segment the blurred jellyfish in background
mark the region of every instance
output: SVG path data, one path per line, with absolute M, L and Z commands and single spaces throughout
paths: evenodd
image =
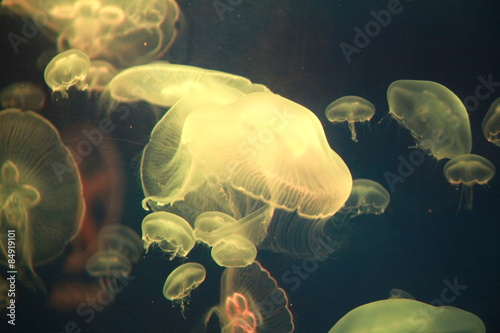
M 469 118 L 465 107 L 462 102 L 454 93 L 444 86 L 432 81 L 406 80 L 399 80 L 394 82 L 388 87 L 387 94 L 390 115 L 402 126 L 408 129 L 416 141 L 417 146 L 437 159 L 452 158 L 459 155 L 471 153 L 472 139 Z
M 72 49 L 59 54 L 52 59 L 47 66 L 44 72 L 45 83 L 53 90 L 53 97 L 56 92 L 60 93 L 62 98 L 67 99 L 68 95 L 67 91 L 70 87 L 78 84 L 82 90 L 88 89 L 86 85 L 83 86 L 79 83 L 84 80 L 90 68 L 90 61 L 87 55 L 83 52 L 77 49 Z
M 209 311 L 206 316 L 205 323 L 206 325 L 214 313 L 219 317 L 222 332 L 246 332 L 251 333 L 260 332 L 288 333 L 294 330 L 293 318 L 288 306 L 288 298 L 283 289 L 279 288 L 274 278 L 257 261 L 244 268 L 225 268 L 221 280 L 221 292 L 220 303 Z
M 162 250 L 170 255 L 170 260 L 176 257 L 180 257 L 185 258 L 194 246 L 195 244 L 195 239 L 192 227 L 186 220 L 179 216 L 168 212 L 155 212 L 146 216 L 142 223 L 142 239 L 145 251 L 147 251 L 151 245 L 156 245 Z
M 435 306 L 414 300 L 410 294 L 400 290 L 392 291 L 389 299 L 369 303 L 358 307 L 350 311 L 343 317 L 330 329 L 329 333 L 353 333 L 360 332 L 373 333 L 377 332 L 394 333 L 409 332 L 476 333 L 485 333 L 486 331 L 484 324 L 480 318 L 471 313 L 452 306 Z
M 115 294 L 118 289 L 118 280 L 129 276 L 132 269 L 132 264 L 138 261 L 142 252 L 142 246 L 138 235 L 131 228 L 121 225 L 112 225 L 104 227 L 99 233 L 98 238 L 99 250 L 86 262 L 86 269 L 89 275 L 98 278 L 101 288 L 108 290 Z
M 391 289 L 389 295 L 388 299 L 402 299 L 400 298 L 406 299 L 410 299 L 414 300 L 415 299 L 412 295 L 405 291 L 400 289 L 394 288 L 395 289 Z
M 365 99 L 357 96 L 344 96 L 334 101 L 328 105 L 325 111 L 325 115 L 330 122 L 342 122 L 347 121 L 351 134 L 351 138 L 354 142 L 358 142 L 355 126 L 355 122 L 369 122 L 375 113 L 375 108 L 373 104 Z
M 69 151 L 62 143 L 59 134 L 54 126 L 38 114 L 28 111 L 22 112 L 18 108 L 0 111 L 0 233 L 5 234 L 10 230 L 15 230 L 16 256 L 16 267 L 28 275 L 20 281 L 29 286 L 44 290 L 44 285 L 32 267 L 45 263 L 59 255 L 65 247 L 76 235 L 83 217 L 84 207 L 80 177 L 76 164 Z M 2 237 L 1 242 L 0 261 L 3 265 L 7 265 L 7 238 Z
M 39 112 L 44 107 L 46 99 L 44 91 L 37 85 L 30 82 L 17 82 L 9 85 L 0 91 L 0 98 L 2 107 L 6 109 L 9 108 L 17 108 L 23 111 L 31 110 L 32 111 Z
M 465 201 L 465 207 L 469 212 L 472 210 L 473 200 L 473 186 L 477 184 L 484 185 L 488 183 L 495 175 L 495 166 L 487 159 L 481 156 L 473 154 L 463 154 L 465 155 L 460 155 L 448 161 L 444 167 L 444 173 L 449 183 L 455 186 L 462 186 L 462 190 L 460 198 L 460 207 L 463 201 Z
M 492 104 L 484 117 L 482 125 L 483 134 L 488 141 L 500 147 L 500 98 L 497 98 Z
M 185 263 L 173 270 L 166 279 L 163 289 L 163 294 L 165 298 L 174 302 L 174 304 L 179 304 L 183 313 L 185 311 L 185 307 L 189 302 L 189 297 L 192 291 L 198 287 L 205 279 L 206 275 L 206 270 L 200 263 Z
M 75 0 L 55 1 L 43 3 L 36 0 L 7 0 L 2 2 L 3 6 L 20 15 L 37 18 L 44 23 L 39 27 L 49 38 L 53 38 L 57 44 L 58 51 L 63 52 L 70 49 L 79 49 L 85 53 L 93 60 L 106 60 L 118 68 L 122 68 L 147 63 L 164 55 L 175 40 L 177 35 L 177 26 L 180 16 L 180 10 L 175 0 L 118 0 Z
M 101 60 L 91 60 L 89 69 L 87 74 L 84 79 L 76 84 L 77 88 L 81 90 L 87 90 L 89 94 L 94 93 L 100 93 L 104 91 L 107 85 L 119 72 L 112 64 L 107 61 Z

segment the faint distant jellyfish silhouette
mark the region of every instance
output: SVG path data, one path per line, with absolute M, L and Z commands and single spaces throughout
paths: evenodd
M 355 122 L 369 122 L 375 113 L 375 108 L 373 104 L 365 99 L 357 96 L 344 96 L 334 101 L 328 105 L 325 111 L 325 115 L 330 122 L 342 122 L 347 121 L 351 134 L 351 139 L 356 142 L 358 142 L 355 126 Z
M 392 83 L 387 90 L 387 97 L 391 116 L 395 119 L 404 127 L 408 129 L 417 142 L 417 146 L 432 155 L 437 159 L 450 158 L 463 154 L 470 153 L 472 145 L 471 132 L 468 114 L 461 100 L 449 89 L 437 83 L 429 81 L 407 80 L 399 80 Z
M 272 235 L 274 250 L 295 254 L 313 251 L 318 235 L 322 233 L 323 223 L 342 206 L 351 191 L 352 180 L 349 170 L 341 158 L 329 147 L 321 124 L 314 114 L 302 106 L 277 95 L 267 92 L 258 92 L 246 95 L 232 103 L 224 105 L 199 106 L 195 109 L 181 108 L 178 103 L 167 112 L 153 130 L 150 141 L 144 150 L 141 167 L 141 174 L 145 196 L 143 204 L 155 209 L 175 209 L 175 203 L 182 200 L 190 207 L 195 207 L 199 211 L 218 211 L 229 215 L 238 221 L 258 212 L 244 223 L 252 223 L 254 227 L 249 229 L 244 237 L 257 245 L 263 240 L 275 208 L 297 215 L 301 220 L 292 227 L 286 225 L 289 221 L 278 218 L 273 219 L 277 232 Z M 287 235 L 282 232 L 283 224 L 305 238 L 299 244 L 289 241 Z
M 3 108 L 18 108 L 24 111 L 30 110 L 33 111 L 39 111 L 44 107 L 46 98 L 43 90 L 37 85 L 30 82 L 16 82 L 5 87 L 0 94 L 1 103 Z
M 244 332 L 248 333 L 265 332 L 286 333 L 294 331 L 293 317 L 288 307 L 288 299 L 283 289 L 279 288 L 274 278 L 257 261 L 245 268 L 226 268 L 221 279 L 221 295 L 220 304 L 212 308 L 207 314 L 205 320 L 205 325 L 214 313 L 218 316 L 221 324 L 221 332 Z
M 391 289 L 388 299 L 410 299 L 415 300 L 415 299 L 412 295 L 405 291 L 400 289 L 394 288 L 395 289 Z
M 90 67 L 90 61 L 87 55 L 81 51 L 76 49 L 72 49 L 59 54 L 50 61 L 45 70 L 44 75 L 46 84 L 52 89 L 53 93 L 60 92 L 62 98 L 68 98 L 67 90 L 72 86 L 85 79 Z M 86 87 L 79 86 L 80 88 L 86 89 Z
M 174 302 L 180 304 L 182 312 L 185 310 L 185 306 L 188 302 L 188 298 L 191 292 L 195 289 L 205 280 L 206 274 L 206 270 L 201 264 L 195 263 L 185 263 L 173 270 L 166 279 L 163 289 L 163 294 L 165 298 Z
M 87 90 L 89 94 L 94 92 L 101 93 L 104 91 L 107 85 L 119 72 L 112 64 L 106 61 L 100 60 L 90 60 L 90 67 L 85 79 L 77 83 L 77 87 L 81 90 Z
M 34 284 L 43 291 L 45 286 L 35 272 L 33 267 L 53 259 L 63 251 L 67 243 L 75 237 L 82 219 L 84 208 L 81 182 L 76 164 L 69 151 L 62 143 L 59 134 L 54 126 L 38 114 L 30 111 L 21 112 L 18 108 L 0 111 L 0 233 L 6 235 L 9 230 L 15 230 L 16 250 L 16 267 L 28 276 L 19 280 L 31 288 Z M 0 263 L 7 266 L 7 237 L 1 237 Z
M 189 223 L 180 216 L 167 212 L 155 212 L 146 216 L 142 223 L 142 239 L 145 251 L 153 244 L 158 245 L 162 250 L 170 255 L 170 260 L 176 257 L 186 257 L 195 244 L 195 239 L 192 227 Z
M 129 227 L 122 225 L 114 224 L 116 225 L 109 225 L 104 227 L 99 231 L 97 239 L 98 241 L 98 246 L 100 250 L 115 250 L 122 254 L 134 263 L 138 261 L 143 251 L 141 241 L 136 232 Z
M 465 209 L 471 212 L 473 203 L 473 186 L 477 184 L 484 185 L 488 183 L 495 175 L 495 167 L 490 161 L 483 157 L 473 154 L 464 154 L 456 157 L 447 162 L 444 167 L 444 174 L 448 181 L 453 185 L 457 186 L 462 186 L 462 191 L 460 199 L 460 206 L 465 199 Z
M 482 125 L 483 134 L 488 141 L 500 147 L 500 98 L 497 98 L 492 104 L 484 117 Z

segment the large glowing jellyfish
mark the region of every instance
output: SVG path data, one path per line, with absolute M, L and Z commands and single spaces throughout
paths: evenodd
M 72 86 L 76 85 L 80 82 L 84 80 L 90 68 L 90 61 L 87 55 L 83 52 L 77 49 L 72 49 L 59 54 L 50 61 L 45 70 L 44 75 L 46 84 L 52 89 L 53 93 L 60 92 L 62 98 L 68 98 L 67 90 Z M 84 85 L 83 89 L 87 89 Z
M 334 101 L 328 105 L 325 111 L 325 115 L 330 122 L 342 122 L 347 121 L 351 134 L 351 139 L 356 142 L 358 141 L 355 126 L 355 122 L 369 122 L 375 113 L 375 108 L 373 104 L 365 99 L 357 96 L 344 96 Z
M 38 18 L 43 13 L 43 25 L 41 30 L 49 37 L 56 40 L 59 53 L 74 48 L 82 50 L 92 59 L 105 60 L 120 68 L 147 63 L 165 54 L 174 42 L 177 35 L 177 25 L 180 15 L 180 11 L 175 0 L 147 0 L 143 1 L 135 0 L 90 0 L 42 2 L 35 0 L 6 0 L 1 4 L 14 12 L 24 16 Z
M 30 82 L 16 82 L 5 87 L 0 93 L 0 99 L 3 108 L 17 108 L 25 111 L 29 110 L 38 112 L 44 107 L 46 98 L 43 90 L 37 85 Z
M 463 154 L 465 155 L 460 155 L 448 161 L 444 167 L 444 172 L 445 176 L 450 184 L 457 186 L 462 185 L 462 192 L 460 202 L 465 198 L 465 207 L 468 211 L 472 211 L 473 199 L 473 186 L 477 184 L 484 185 L 488 183 L 495 175 L 495 167 L 490 161 L 483 157 L 473 154 Z
M 221 324 L 221 332 L 240 332 L 251 333 L 262 332 L 285 333 L 294 331 L 293 317 L 288 307 L 288 298 L 283 289 L 279 288 L 274 278 L 257 262 L 243 268 L 226 268 L 221 279 L 221 295 L 220 304 L 211 309 L 206 316 L 206 324 L 214 313 L 218 316 Z
M 195 263 L 185 263 L 173 270 L 166 279 L 163 289 L 163 294 L 165 298 L 174 302 L 180 304 L 182 312 L 185 310 L 185 306 L 188 302 L 188 298 L 192 291 L 198 287 L 205 279 L 206 275 L 206 270 L 201 264 Z
M 201 104 L 195 109 L 178 106 L 182 100 L 163 116 L 152 132 L 150 141 L 144 149 L 141 168 L 143 187 L 146 197 L 143 203 L 154 209 L 175 209 L 176 202 L 182 202 L 200 213 L 207 211 L 218 211 L 255 226 L 246 231 L 245 238 L 258 245 L 264 238 L 274 210 L 284 211 L 300 219 L 291 226 L 286 218 L 274 217 L 275 233 L 271 236 L 273 250 L 307 255 L 321 233 L 325 221 L 343 205 L 351 190 L 352 180 L 349 170 L 343 161 L 328 145 L 321 123 L 312 112 L 300 105 L 270 92 L 259 92 L 246 95 L 230 104 L 205 106 Z M 293 242 L 289 237 L 293 231 Z M 194 220 L 188 220 L 192 225 Z
M 99 250 L 90 257 L 86 264 L 86 270 L 88 274 L 99 279 L 101 287 L 112 292 L 113 296 L 118 289 L 118 280 L 124 278 L 128 277 L 132 269 L 132 264 L 138 261 L 142 252 L 142 246 L 138 235 L 131 228 L 121 225 L 111 225 L 103 228 L 98 235 L 98 242 Z
M 42 282 L 36 274 L 33 268 L 54 258 L 62 252 L 69 241 L 73 239 L 77 232 L 83 215 L 84 207 L 81 182 L 76 164 L 69 151 L 62 143 L 56 128 L 41 116 L 30 111 L 21 112 L 18 108 L 0 111 L 0 233 L 5 235 L 12 233 L 15 240 L 16 266 L 19 270 L 25 271 L 29 276 L 23 282 L 31 287 L 34 282 L 38 288 L 44 289 Z M 9 249 L 7 236 L 0 239 L 0 263 L 7 266 Z
M 195 244 L 195 239 L 192 227 L 186 220 L 179 216 L 168 212 L 155 212 L 146 216 L 142 223 L 142 239 L 146 252 L 151 245 L 158 245 L 162 250 L 170 255 L 170 260 L 176 257 L 186 257 Z
M 470 153 L 472 145 L 471 131 L 468 114 L 461 100 L 449 89 L 437 83 L 430 81 L 408 80 L 399 80 L 392 83 L 387 90 L 387 97 L 391 116 L 395 119 L 404 127 L 408 129 L 417 142 L 417 146 L 432 155 L 437 159 L 450 158 L 463 154 Z
M 484 117 L 482 125 L 483 134 L 488 141 L 500 147 L 500 98 L 497 98 L 492 104 Z

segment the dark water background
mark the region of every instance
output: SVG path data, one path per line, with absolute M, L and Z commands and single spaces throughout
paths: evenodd
M 317 114 L 324 126 L 330 145 L 346 162 L 355 178 L 371 178 L 389 189 L 384 173 L 397 173 L 401 157 L 407 160 L 414 142 L 409 133 L 387 118 L 378 123 L 388 111 L 386 92 L 389 83 L 399 79 L 415 79 L 435 81 L 445 85 L 462 99 L 475 94 L 479 76 L 491 75 L 494 82 L 500 81 L 500 2 L 494 0 L 470 1 L 401 1 L 402 9 L 359 54 L 353 54 L 349 64 L 338 45 L 342 42 L 353 44 L 356 26 L 362 29 L 373 19 L 369 11 L 386 9 L 389 1 L 269 1 L 243 0 L 220 19 L 211 1 L 178 1 L 187 21 L 184 31 L 167 57 L 169 61 L 234 73 L 266 85 L 273 91 L 305 106 Z M 326 332 L 346 313 L 357 306 L 386 298 L 393 287 L 406 290 L 418 300 L 428 302 L 440 300 L 449 280 L 468 287 L 449 304 L 476 314 L 484 321 L 488 332 L 500 332 L 500 176 L 496 176 L 487 187 L 474 188 L 474 207 L 471 213 L 461 210 L 457 212 L 460 193 L 448 184 L 442 173 L 443 163 L 429 157 L 391 191 L 391 203 L 384 215 L 360 217 L 354 220 L 350 244 L 333 258 L 321 263 L 304 277 L 290 281 L 284 278 L 285 274 L 304 261 L 263 251 L 257 257 L 288 294 L 297 332 Z M 96 318 L 87 323 L 88 317 L 73 312 L 59 313 L 47 307 L 40 295 L 21 289 L 16 319 L 19 332 L 62 332 L 70 319 L 84 332 L 188 332 L 207 309 L 218 301 L 219 277 L 222 271 L 211 261 L 207 250 L 195 249 L 188 259 L 205 263 L 210 277 L 193 294 L 184 319 L 179 308 L 164 299 L 160 291 L 166 277 L 181 261 L 170 262 L 154 251 L 135 266 L 132 273 L 135 277 L 107 310 L 97 313 Z M 36 66 L 37 56 L 51 50 L 51 44 L 39 35 L 14 53 L 5 36 L 10 31 L 19 32 L 23 24 L 19 18 L 1 16 L 1 56 L 0 88 L 15 81 L 28 80 L 44 86 L 43 74 Z M 136 116 L 127 120 L 137 126 L 133 133 L 124 124 L 112 135 L 120 149 L 126 172 L 126 201 L 123 223 L 138 230 L 145 212 L 140 208 L 141 190 L 138 180 L 137 159 L 152 123 L 143 116 Z M 346 125 L 331 125 L 324 116 L 324 109 L 332 100 L 345 95 L 358 95 L 370 100 L 378 111 L 369 126 L 358 127 L 359 144 L 352 142 Z M 487 158 L 500 169 L 500 149 L 484 139 L 481 129 L 482 118 L 491 104 L 500 94 L 500 84 L 469 114 L 473 136 L 473 152 Z M 63 128 L 75 118 L 84 119 L 86 110 L 92 110 L 94 102 L 76 94 L 77 101 L 60 104 L 49 102 L 43 114 Z M 57 262 L 40 269 L 40 275 L 49 284 L 55 277 Z M 0 326 L 0 332 L 10 332 L 12 327 Z M 209 329 L 216 332 L 218 327 L 214 320 Z

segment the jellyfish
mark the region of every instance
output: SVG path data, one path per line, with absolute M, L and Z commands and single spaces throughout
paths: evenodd
M 341 158 L 328 145 L 321 123 L 312 112 L 300 105 L 270 92 L 256 92 L 248 94 L 229 104 L 204 106 L 204 102 L 192 110 L 190 103 L 199 103 L 188 97 L 185 106 L 183 98 L 169 110 L 154 128 L 149 142 L 144 150 L 141 165 L 141 176 L 145 197 L 143 205 L 154 210 L 164 210 L 175 209 L 175 204 L 182 201 L 200 212 L 217 211 L 229 215 L 239 222 L 254 224 L 246 232 L 245 237 L 257 246 L 266 236 L 266 231 L 272 219 L 275 226 L 273 234 L 268 237 L 274 240 L 266 245 L 274 250 L 294 254 L 308 255 L 321 233 L 325 222 L 344 204 L 351 190 L 352 180 L 349 170 Z M 300 219 L 291 226 L 286 218 L 272 217 L 275 210 L 284 211 Z M 293 233 L 293 238 L 303 237 L 295 241 L 290 241 L 288 232 Z
M 500 97 L 493 102 L 488 111 L 484 117 L 482 125 L 483 134 L 488 141 L 500 147 Z
M 188 298 L 193 290 L 197 288 L 205 279 L 206 273 L 205 267 L 198 263 L 185 263 L 173 270 L 166 279 L 163 289 L 163 294 L 165 298 L 181 306 L 181 311 L 184 312 L 185 306 L 188 302 Z
M 89 70 L 85 78 L 81 81 L 77 83 L 77 87 L 81 90 L 87 90 L 89 94 L 93 92 L 102 93 L 105 89 L 107 85 L 119 72 L 112 64 L 107 61 L 101 60 L 91 60 Z
M 325 115 L 330 122 L 342 122 L 347 121 L 351 134 L 351 138 L 354 142 L 358 142 L 355 126 L 355 122 L 369 122 L 375 113 L 375 108 L 373 104 L 365 99 L 357 96 L 344 96 L 334 101 L 328 105 L 325 111 Z
M 43 283 L 35 272 L 33 267 L 49 261 L 59 255 L 64 249 L 67 243 L 76 236 L 83 216 L 84 206 L 80 176 L 75 162 L 69 150 L 62 144 L 59 134 L 54 126 L 41 116 L 31 111 L 22 112 L 18 108 L 0 111 L 0 234 L 12 234 L 16 245 L 16 267 L 27 274 L 24 284 L 44 290 Z M 0 241 L 0 263 L 8 265 L 8 238 L 2 237 Z
M 472 154 L 463 154 L 465 155 L 460 155 L 448 161 L 444 167 L 444 173 L 449 183 L 455 186 L 462 186 L 462 191 L 460 200 L 460 204 L 465 199 L 465 209 L 471 212 L 473 203 L 473 186 L 477 184 L 484 185 L 488 183 L 495 175 L 495 166 L 487 159 L 478 155 Z
M 435 332 L 452 333 L 456 332 L 471 333 L 486 333 L 484 324 L 480 318 L 473 314 L 464 310 L 450 306 L 435 306 L 411 299 L 403 298 L 392 298 L 390 299 L 372 302 L 358 307 L 350 311 L 335 324 L 329 331 L 329 333 L 380 332 L 392 333 L 409 332 Z
M 25 111 L 29 110 L 38 112 L 45 106 L 45 94 L 39 86 L 30 82 L 16 82 L 5 87 L 0 93 L 1 104 L 3 108 L 17 108 Z
M 461 100 L 449 89 L 435 82 L 414 80 L 399 80 L 392 83 L 387 90 L 387 97 L 391 116 L 395 119 L 404 127 L 408 129 L 417 142 L 418 147 L 432 155 L 438 160 L 445 158 L 452 158 L 459 155 L 470 153 L 472 145 L 471 131 L 468 114 Z
M 279 288 L 274 278 L 257 261 L 244 268 L 225 268 L 221 280 L 221 294 L 220 303 L 209 311 L 205 318 L 205 326 L 213 314 L 218 315 L 221 325 L 221 332 L 246 332 L 251 333 L 262 332 L 285 333 L 294 331 L 293 317 L 288 307 L 288 298 L 283 289 Z
M 139 259 L 142 252 L 142 245 L 137 233 L 127 226 L 114 224 L 116 225 L 109 225 L 104 227 L 99 231 L 97 239 L 98 241 L 98 248 L 105 251 L 114 250 L 120 253 L 130 260 L 131 262 L 136 263 Z
M 394 288 L 395 289 L 391 289 L 388 299 L 410 299 L 415 300 L 415 299 L 412 295 L 405 291 L 400 289 Z
M 50 61 L 45 70 L 44 75 L 46 84 L 52 89 L 53 93 L 60 92 L 62 98 L 66 99 L 68 96 L 67 90 L 72 86 L 85 79 L 90 67 L 90 61 L 88 56 L 83 52 L 77 49 L 72 49 L 59 54 Z M 86 86 L 82 88 L 86 90 Z
M 186 220 L 179 216 L 168 212 L 155 212 L 146 216 L 142 223 L 142 238 L 145 250 L 147 251 L 152 244 L 157 244 L 162 250 L 170 255 L 170 260 L 176 257 L 186 257 L 195 244 L 195 239 L 192 227 Z

